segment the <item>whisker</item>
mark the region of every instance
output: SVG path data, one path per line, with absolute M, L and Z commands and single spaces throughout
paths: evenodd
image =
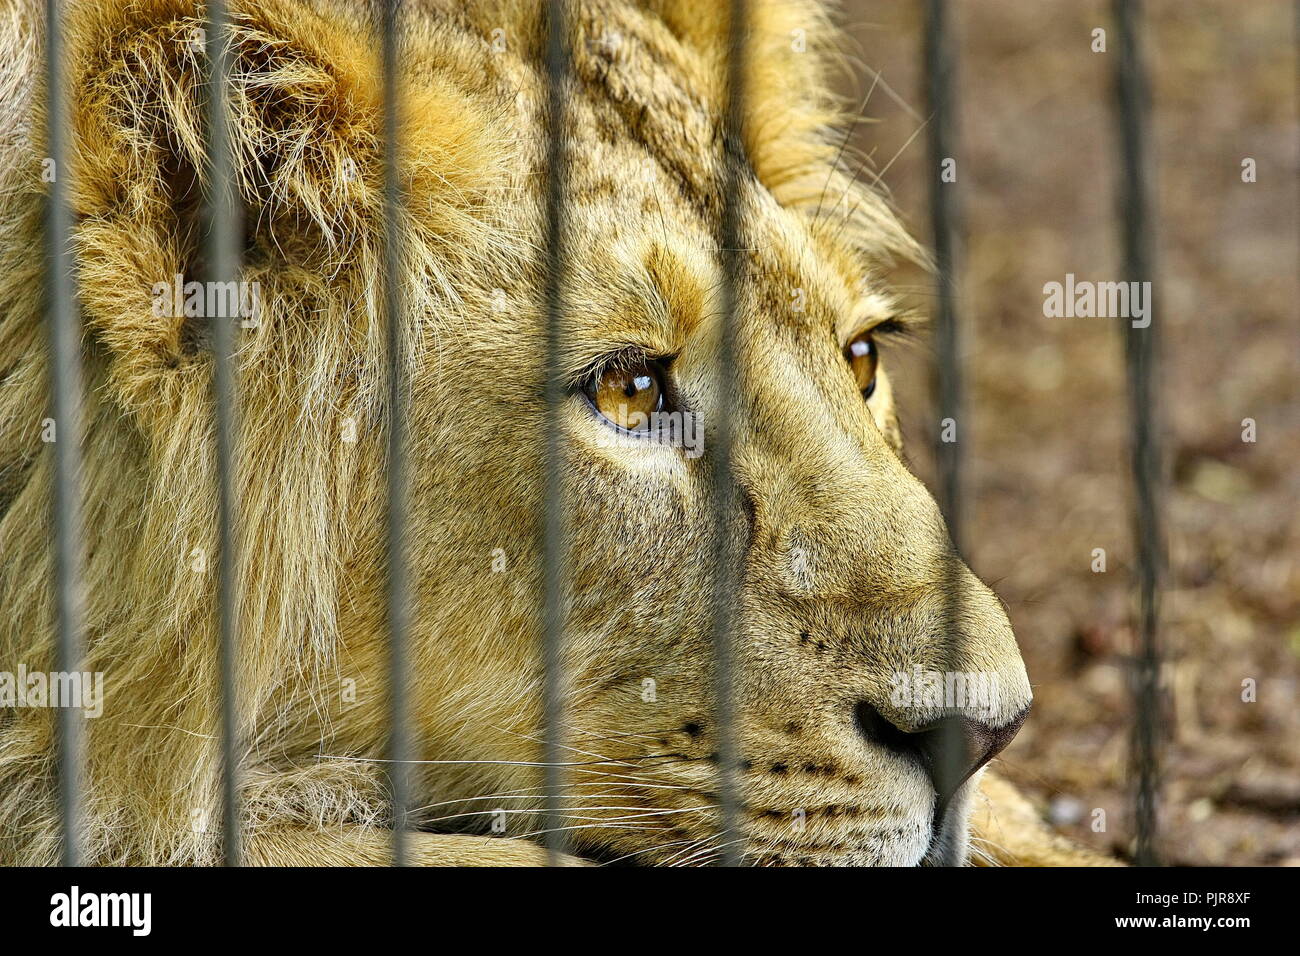
M 420 812 L 457 804 L 484 801 L 511 800 L 543 800 L 546 796 L 534 792 L 545 789 L 545 784 L 495 793 L 447 799 L 415 808 L 414 812 Z M 614 787 L 626 790 L 689 790 L 693 788 L 666 784 L 597 780 L 572 782 L 569 788 L 586 787 Z M 584 798 L 613 797 L 621 795 L 616 793 L 584 794 Z
M 340 755 L 316 754 L 317 759 L 351 760 L 359 762 L 378 763 L 399 763 L 429 765 L 492 765 L 538 767 L 573 767 L 580 768 L 602 763 L 606 761 L 578 761 L 570 763 L 560 762 L 493 760 L 480 759 L 470 760 L 454 760 L 410 759 L 399 761 L 387 758 L 360 757 Z
M 719 857 L 727 846 L 744 843 L 746 838 L 742 837 L 716 845 L 704 848 L 671 865 L 676 866 L 703 865 Z
M 675 861 L 699 848 L 703 845 L 708 843 L 713 837 L 705 836 L 687 842 L 686 846 L 667 857 L 660 865 L 665 867 L 674 865 Z
M 603 866 L 609 866 L 641 854 L 645 853 L 661 851 L 674 846 L 679 846 L 683 844 L 693 844 L 698 842 L 698 840 L 681 840 L 657 845 L 637 850 L 606 861 L 601 864 Z
M 605 823 L 593 824 L 589 823 L 577 825 L 558 827 L 534 831 L 520 835 L 519 839 L 530 839 L 552 833 L 581 830 L 614 829 L 641 832 L 661 832 L 666 828 L 660 827 L 643 827 L 624 824 L 609 824 Z
M 579 749 L 565 744 L 561 744 L 562 749 L 572 751 L 579 754 L 598 758 L 603 762 L 632 766 L 636 766 L 623 760 L 598 753 Z M 523 739 L 539 743 L 543 742 L 541 738 L 525 734 L 505 728 L 495 727 L 497 730 L 508 733 Z
M 654 817 L 705 811 L 712 808 L 701 807 L 677 809 L 648 808 L 640 806 L 598 805 L 563 809 L 563 818 L 573 820 L 587 820 L 601 822 L 612 822 L 645 819 Z M 528 815 L 537 814 L 537 808 L 497 808 L 469 811 L 433 818 L 423 822 L 427 825 L 481 816 L 492 816 L 497 814 Z M 610 811 L 629 812 L 627 816 L 613 817 L 582 816 L 585 813 L 593 813 L 598 811 Z

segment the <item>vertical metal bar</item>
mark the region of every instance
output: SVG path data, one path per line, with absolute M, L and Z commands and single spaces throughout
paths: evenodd
M 950 14 L 946 0 L 927 0 L 924 51 L 928 124 L 931 217 L 938 290 L 934 329 L 937 364 L 936 388 L 938 417 L 961 423 L 963 388 L 956 293 L 958 225 L 960 214 L 956 182 L 942 181 L 942 161 L 957 158 L 957 113 L 954 91 L 955 55 L 952 49 Z M 962 458 L 960 441 L 936 443 L 939 500 L 954 546 L 961 549 L 961 480 Z
M 563 647 L 565 619 L 565 567 L 567 560 L 568 529 L 563 499 L 564 490 L 560 429 L 547 431 L 542 510 L 543 551 L 543 681 L 545 789 L 542 824 L 549 865 L 557 865 L 567 843 L 562 821 L 564 812 L 563 735 L 564 702 Z M 567 265 L 566 202 L 568 176 L 566 102 L 569 65 L 568 14 L 565 0 L 550 0 L 545 8 L 548 16 L 546 63 L 548 86 L 547 115 L 546 254 L 544 300 L 546 326 L 545 345 L 545 397 L 551 420 L 556 420 L 565 395 L 563 360 L 564 283 Z
M 1159 650 L 1157 638 L 1158 594 L 1162 554 L 1159 506 L 1160 459 L 1157 436 L 1156 392 L 1153 386 L 1156 358 L 1155 298 L 1151 297 L 1147 326 L 1137 328 L 1130 319 L 1124 327 L 1126 369 L 1131 417 L 1131 465 L 1134 483 L 1135 533 L 1137 541 L 1138 645 L 1134 688 L 1137 708 L 1132 755 L 1137 777 L 1135 791 L 1136 862 L 1140 865 L 1158 865 L 1156 808 L 1159 797 Z M 1146 137 L 1149 121 L 1149 100 L 1141 35 L 1142 13 L 1139 0 L 1113 0 L 1118 47 L 1116 86 L 1121 158 L 1119 202 L 1123 225 L 1124 280 L 1155 284 L 1154 243 L 1152 229 L 1150 169 Z
M 81 405 L 83 390 L 81 367 L 81 329 L 74 296 L 67 156 L 68 104 L 63 72 L 61 2 L 46 0 L 46 26 L 47 150 L 56 170 L 46 205 L 46 280 L 50 402 L 55 425 L 53 511 L 57 630 L 54 668 L 65 673 L 80 669 L 83 652 L 83 593 L 80 586 L 83 561 L 81 513 Z M 58 802 L 62 831 L 62 864 L 76 867 L 83 862 L 81 714 L 69 705 L 57 709 Z
M 385 0 L 382 18 L 382 54 L 384 117 L 384 307 L 387 332 L 389 429 L 388 433 L 387 590 L 387 608 L 389 635 L 389 738 L 388 769 L 393 808 L 392 852 L 394 866 L 406 866 L 408 851 L 409 740 L 407 720 L 407 642 L 409 619 L 408 579 L 403 543 L 406 518 L 405 438 L 407 425 L 408 367 L 404 336 L 404 300 L 401 272 L 402 249 L 401 242 L 402 189 L 400 184 L 399 101 L 400 86 L 398 74 L 400 0 Z
M 957 183 L 943 181 L 943 162 L 957 158 L 957 111 L 954 92 L 956 64 L 949 8 L 946 0 L 927 0 L 924 41 L 925 90 L 929 115 L 928 130 L 931 217 L 938 290 L 935 317 L 935 394 L 939 426 L 936 444 L 938 499 L 953 544 L 945 564 L 943 625 L 950 639 L 942 643 L 949 660 L 942 663 L 946 671 L 953 671 L 962 657 L 959 652 L 962 593 L 959 557 L 962 537 L 962 456 L 960 439 L 969 432 L 963 417 L 963 387 L 957 300 L 958 251 L 960 211 Z M 940 747 L 936 763 L 936 828 L 947 809 L 947 788 L 937 781 L 960 779 L 965 770 L 962 757 L 964 747 L 958 722 L 946 719 L 941 725 Z M 959 865 L 961 848 L 947 846 L 940 865 Z
M 716 717 L 719 820 L 719 864 L 729 867 L 743 863 L 743 833 L 740 826 L 738 786 L 738 749 L 735 737 L 734 638 L 738 614 L 733 600 L 740 582 L 740 552 L 733 530 L 740 502 L 733 467 L 735 406 L 744 381 L 736 360 L 738 294 L 747 269 L 747 250 L 743 224 L 744 170 L 748 8 L 747 0 L 730 0 L 725 105 L 720 189 L 721 209 L 718 243 L 722 269 L 722 304 L 716 375 L 716 423 L 712 463 L 713 511 L 713 615 L 711 623 Z
M 236 713 L 238 634 L 236 617 L 238 602 L 236 574 L 237 526 L 234 488 L 237 422 L 235 357 L 237 309 L 211 317 L 214 352 L 213 390 L 214 394 L 219 546 L 217 588 L 221 800 L 224 863 L 228 866 L 239 866 L 242 855 L 239 798 Z M 208 283 L 235 283 L 239 278 L 241 229 L 236 197 L 228 118 L 228 86 L 231 74 L 230 23 L 226 0 L 210 0 L 206 44 L 209 67 L 207 90 L 207 128 L 211 181 L 207 212 L 206 257 Z M 225 302 L 237 301 L 237 297 L 225 296 Z

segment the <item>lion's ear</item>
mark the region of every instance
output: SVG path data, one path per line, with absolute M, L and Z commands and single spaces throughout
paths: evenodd
M 176 368 L 203 365 L 207 325 L 193 316 L 197 302 L 183 286 L 202 277 L 202 208 L 208 180 L 203 101 L 207 71 L 204 8 L 194 0 L 85 0 L 74 7 L 66 30 L 73 131 L 72 174 L 80 294 L 88 330 L 109 352 L 109 387 L 124 405 L 140 412 L 177 399 Z M 380 263 L 383 104 L 378 48 L 371 21 L 333 12 L 327 20 L 302 0 L 262 0 L 232 4 L 231 142 L 244 221 L 244 273 L 258 311 L 242 346 L 247 352 L 272 347 L 301 360 L 359 364 L 346 350 L 379 348 L 369 311 Z M 479 214 L 505 177 L 502 145 L 482 102 L 440 80 L 433 70 L 418 69 L 419 80 L 403 79 L 403 172 L 410 195 L 410 242 L 454 250 L 460 263 L 486 241 Z M 301 371 L 316 378 L 329 369 L 317 367 Z M 409 59 L 407 78 L 417 74 Z

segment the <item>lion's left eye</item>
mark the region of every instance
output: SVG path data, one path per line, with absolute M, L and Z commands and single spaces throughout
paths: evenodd
M 864 333 L 851 341 L 846 347 L 843 354 L 853 373 L 858 387 L 865 399 L 869 399 L 875 388 L 879 356 L 871 333 Z
M 585 386 L 584 391 L 591 404 L 603 418 L 622 429 L 635 432 L 649 431 L 651 427 L 651 416 L 662 408 L 664 400 L 664 388 L 661 369 L 656 362 L 643 362 L 631 367 L 608 368 Z

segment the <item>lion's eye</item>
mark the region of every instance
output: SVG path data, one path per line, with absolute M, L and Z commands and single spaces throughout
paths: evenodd
M 654 363 L 640 363 L 629 367 L 615 367 L 607 369 L 585 386 L 584 390 L 589 400 L 600 415 L 613 424 L 629 431 L 648 431 L 651 427 L 651 415 L 663 406 L 664 392 L 661 369 Z
M 856 383 L 864 398 L 870 398 L 875 388 L 878 363 L 878 350 L 870 333 L 864 333 L 851 341 L 844 351 L 844 355 L 855 377 Z

